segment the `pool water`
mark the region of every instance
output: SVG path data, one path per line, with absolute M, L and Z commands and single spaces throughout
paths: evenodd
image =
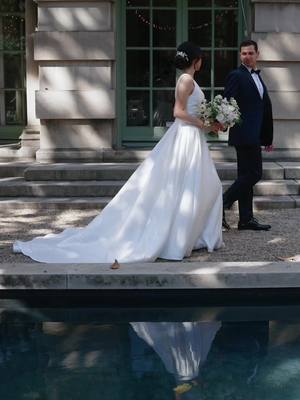
M 7 400 L 78 400 L 184 400 L 188 399 L 203 400 L 300 400 L 300 310 L 299 306 L 254 307 L 145 309 L 111 309 L 107 308 L 71 309 L 28 308 L 20 301 L 0 303 L 0 399 Z

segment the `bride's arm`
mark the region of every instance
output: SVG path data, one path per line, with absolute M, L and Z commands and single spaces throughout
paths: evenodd
M 193 91 L 194 87 L 194 83 L 192 78 L 188 76 L 183 76 L 177 84 L 177 88 L 175 104 L 173 114 L 175 118 L 179 118 L 201 129 L 204 127 L 204 123 L 198 118 L 189 114 L 187 111 L 187 102 L 189 97 Z

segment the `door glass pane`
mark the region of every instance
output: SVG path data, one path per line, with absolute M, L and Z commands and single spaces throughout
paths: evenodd
M 149 126 L 149 91 L 141 91 L 127 90 L 127 126 Z
M 24 33 L 25 29 L 24 24 L 25 26 L 25 21 L 23 17 L 19 16 L 7 16 L 2 18 L 3 30 L 4 50 L 19 50 L 24 49 L 24 44 L 25 38 Z
M 190 7 L 211 7 L 212 5 L 212 0 L 189 0 L 188 5 Z
M 176 0 L 153 0 L 153 6 L 156 7 L 176 7 Z
M 190 10 L 188 16 L 189 20 L 188 21 L 188 36 L 189 40 L 197 44 L 201 47 L 210 47 L 212 38 L 212 12 L 209 10 Z
M 223 96 L 224 94 L 224 90 L 222 89 L 217 89 L 219 90 L 215 90 L 214 95 L 215 96 L 219 95 Z
M 227 50 L 220 50 L 215 52 L 215 86 L 219 87 L 223 87 L 225 82 L 225 80 L 230 71 L 237 67 L 237 54 L 238 54 L 237 50 L 233 51 Z
M 129 7 L 133 6 L 131 7 L 138 7 L 149 6 L 149 4 L 150 0 L 127 0 L 127 6 Z
M 215 47 L 232 47 L 237 45 L 238 35 L 238 19 L 237 10 L 218 10 L 215 14 Z
M 211 90 L 203 90 L 204 95 L 206 100 L 209 101 L 210 101 L 212 97 L 211 92 Z
M 153 87 L 171 87 L 175 86 L 176 70 L 174 64 L 174 56 L 175 52 L 167 50 L 160 50 L 156 51 L 153 51 Z
M 127 50 L 127 61 L 126 65 L 127 79 L 127 86 L 149 86 L 149 51 L 141 50 Z
M 176 46 L 176 10 L 153 10 L 153 46 L 158 47 L 163 47 Z
M 25 0 L 1 0 L 0 3 L 0 12 L 24 12 L 25 10 Z
M 215 4 L 216 6 L 229 7 L 238 7 L 238 0 L 215 0 Z
M 6 91 L 5 93 L 5 97 L 6 123 L 7 125 L 12 124 L 22 124 L 24 120 L 24 108 L 23 106 L 24 102 L 23 95 L 24 97 L 24 92 L 19 90 L 17 91 Z
M 174 98 L 174 91 L 160 90 L 158 91 L 154 91 L 153 96 L 153 126 L 160 126 L 165 127 L 169 125 L 174 120 L 173 113 L 173 108 L 175 99 Z
M 195 77 L 196 82 L 198 83 L 200 87 L 211 87 L 211 58 L 212 52 L 210 51 L 204 51 L 203 53 L 203 57 L 201 69 L 199 72 L 196 72 Z
M 150 36 L 149 27 L 149 10 L 127 10 L 126 25 L 126 42 L 127 46 L 134 46 L 138 47 L 143 46 L 149 46 L 149 40 Z
M 25 78 L 23 74 L 22 63 L 25 64 L 24 55 L 22 54 L 4 54 L 3 60 L 4 62 L 4 86 L 7 88 L 24 88 L 24 80 Z

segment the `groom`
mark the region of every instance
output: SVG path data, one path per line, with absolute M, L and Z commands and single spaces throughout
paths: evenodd
M 273 128 L 272 105 L 265 85 L 260 76 L 260 70 L 258 70 L 256 65 L 259 54 L 257 43 L 251 40 L 247 40 L 240 44 L 240 56 L 241 64 L 239 68 L 231 72 L 227 78 L 224 93 L 225 98 L 234 97 L 239 105 L 242 120 L 240 125 L 236 125 L 230 129 L 229 136 L 229 145 L 235 146 L 237 157 L 237 162 L 238 176 L 236 180 L 223 195 L 223 210 L 229 209 L 235 201 L 238 201 L 239 209 L 239 217 L 238 230 L 269 230 L 272 226 L 259 223 L 253 216 L 253 186 L 262 178 L 262 161 L 261 146 L 265 146 L 265 151 L 272 151 Z M 223 227 L 230 228 L 226 221 L 224 210 L 223 217 Z

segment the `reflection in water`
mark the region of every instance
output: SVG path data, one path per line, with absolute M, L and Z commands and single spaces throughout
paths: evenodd
M 131 325 L 140 338 L 141 338 L 153 348 L 163 361 L 167 370 L 174 375 L 177 382 L 191 380 L 198 376 L 199 366 L 204 363 L 215 335 L 221 326 L 221 322 L 162 322 L 158 323 L 146 322 L 136 322 Z
M 157 323 L 149 322 L 136 322 L 130 324 L 139 337 L 155 350 L 163 362 L 167 371 L 174 375 L 177 385 L 175 392 L 177 398 L 183 393 L 189 391 L 197 378 L 199 373 L 199 367 L 205 362 L 212 343 L 217 332 L 221 326 L 221 322 L 161 322 Z M 193 380 L 192 384 L 185 383 Z M 133 354 L 136 349 L 133 345 Z
M 128 322 L 137 320 L 135 311 L 127 312 L 125 319 L 121 310 L 113 323 L 108 312 L 104 320 L 93 319 L 93 310 L 73 310 L 72 315 L 67 311 L 63 313 L 52 310 L 49 317 L 45 313 L 28 309 L 0 309 L 0 399 L 7 400 L 95 400 L 263 400 L 300 400 L 300 325 L 297 316 L 287 323 L 279 313 L 276 318 L 272 307 L 272 320 L 248 321 L 238 321 L 228 318 L 222 321 L 152 322 Z M 172 320 L 177 313 L 172 309 L 169 319 L 165 310 L 166 321 Z

